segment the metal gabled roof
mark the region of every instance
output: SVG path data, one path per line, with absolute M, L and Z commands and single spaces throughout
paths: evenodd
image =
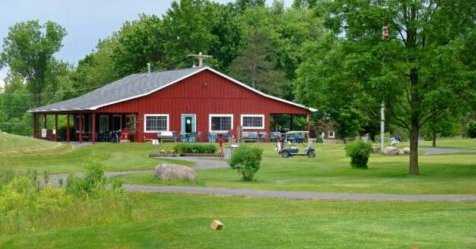
M 30 112 L 58 112 L 67 111 L 90 110 L 95 110 L 101 107 L 120 102 L 148 94 L 164 86 L 200 71 L 204 69 L 196 67 L 197 68 L 192 68 L 166 71 L 147 73 L 132 74 L 78 97 L 44 106 L 31 109 Z
M 205 70 L 208 70 L 229 80 L 234 83 L 239 85 L 264 97 L 305 109 L 312 112 L 317 111 L 316 109 L 299 104 L 264 93 L 245 84 L 235 79 L 209 67 L 197 67 L 193 68 L 148 73 L 143 73 L 130 75 L 95 90 L 84 95 L 71 99 L 36 108 L 29 110 L 29 112 L 58 112 L 81 111 L 95 110 L 99 108 L 137 98 L 151 94 L 164 88 Z

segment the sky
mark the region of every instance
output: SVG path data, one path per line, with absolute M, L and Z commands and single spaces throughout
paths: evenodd
M 75 64 L 87 54 L 94 50 L 96 45 L 99 40 L 108 36 L 119 29 L 125 21 L 137 19 L 140 13 L 161 15 L 165 13 L 170 6 L 173 0 L 1 0 L 0 7 L 2 11 L 0 18 L 0 40 L 3 44 L 3 39 L 7 36 L 9 27 L 19 22 L 36 19 L 43 23 L 48 20 L 56 22 L 65 28 L 68 33 L 63 42 L 63 47 L 55 56 L 72 64 Z M 6 76 L 8 70 L 4 69 L 0 71 L 0 86 L 3 86 L 3 80 Z M 225 3 L 233 0 L 215 0 Z M 286 5 L 290 4 L 291 0 L 285 0 Z

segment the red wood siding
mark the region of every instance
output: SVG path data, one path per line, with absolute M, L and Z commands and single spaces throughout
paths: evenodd
M 106 113 L 137 113 L 137 133 L 139 141 L 141 141 L 141 137 L 152 138 L 154 134 L 143 134 L 143 118 L 144 114 L 169 114 L 170 130 L 175 131 L 179 133 L 181 128 L 181 114 L 196 114 L 197 120 L 197 131 L 202 133 L 201 141 L 205 139 L 209 129 L 209 114 L 233 114 L 233 130 L 240 126 L 241 119 L 240 114 L 265 114 L 265 130 L 269 132 L 269 114 L 283 113 L 305 115 L 309 113 L 307 109 L 302 108 L 265 97 L 236 84 L 208 70 L 206 70 L 147 96 L 115 104 L 98 109 L 97 112 Z

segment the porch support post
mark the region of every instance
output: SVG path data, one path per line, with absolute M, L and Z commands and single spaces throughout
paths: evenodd
M 47 114 L 45 114 L 47 113 L 43 114 L 44 119 L 43 122 L 44 120 L 43 124 L 43 128 L 46 129 L 47 129 Z
M 33 113 L 32 122 L 32 132 L 33 138 L 36 138 L 37 126 L 36 127 L 37 123 L 37 114 L 35 113 Z
M 310 114 L 308 113 L 306 116 L 307 127 L 307 131 L 310 132 L 311 125 L 310 120 L 311 122 L 310 118 Z
M 293 118 L 294 118 L 292 113 L 291 115 L 290 113 L 290 129 L 292 132 L 293 128 Z
M 70 114 L 67 114 L 66 117 L 66 141 L 69 142 L 70 142 Z
M 82 143 L 82 134 L 83 126 L 82 128 L 83 115 L 81 112 L 79 115 L 79 130 L 78 137 L 79 143 Z
M 96 141 L 96 113 L 92 113 L 91 115 L 92 129 L 92 143 L 95 143 Z
M 55 131 L 55 141 L 58 141 L 58 115 L 59 114 L 55 113 L 55 129 L 54 127 Z

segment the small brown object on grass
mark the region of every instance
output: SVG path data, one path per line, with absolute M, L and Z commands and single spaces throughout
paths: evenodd
M 224 226 L 224 224 L 219 220 L 215 219 L 215 221 L 214 219 L 210 225 L 211 229 L 216 230 L 222 230 Z

